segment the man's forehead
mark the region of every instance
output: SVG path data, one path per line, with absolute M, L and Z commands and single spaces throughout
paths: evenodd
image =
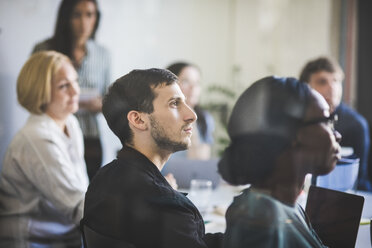
M 320 70 L 315 72 L 310 75 L 310 78 L 316 76 L 322 76 L 335 78 L 338 81 L 342 81 L 343 79 L 343 75 L 341 71 L 337 70 L 333 72 L 325 70 Z
M 152 87 L 155 95 L 155 101 L 157 98 L 161 98 L 167 101 L 173 98 L 180 98 L 185 99 L 185 97 L 181 90 L 179 86 L 175 81 L 174 83 L 168 84 L 168 85 L 164 83 L 159 85 L 155 87 Z

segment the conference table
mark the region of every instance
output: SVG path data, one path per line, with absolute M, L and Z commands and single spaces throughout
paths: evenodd
M 210 197 L 210 207 L 208 212 L 203 216 L 207 233 L 224 232 L 226 227 L 225 218 L 224 214 L 226 210 L 233 200 L 234 196 L 238 195 L 247 186 L 237 187 L 231 186 L 225 183 L 221 183 L 221 185 L 214 189 Z M 365 200 L 362 215 L 362 223 L 359 227 L 357 239 L 355 248 L 362 248 L 371 247 L 370 232 L 370 221 L 372 217 L 372 193 L 360 191 L 352 192 L 365 198 Z

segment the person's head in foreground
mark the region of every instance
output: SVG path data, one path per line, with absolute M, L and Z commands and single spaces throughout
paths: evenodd
M 33 54 L 24 65 L 19 75 L 17 82 L 17 96 L 20 104 L 31 113 L 40 115 L 45 113 L 63 127 L 63 123 L 70 114 L 75 113 L 78 109 L 78 102 L 80 90 L 77 80 L 77 74 L 68 57 L 60 53 L 52 51 L 45 51 Z
M 307 173 L 318 175 L 328 174 L 334 168 L 339 157 L 339 146 L 338 141 L 340 137 L 338 133 L 334 131 L 328 105 L 322 96 L 307 86 L 292 78 L 267 77 L 256 82 L 242 94 L 235 105 L 228 124 L 228 133 L 231 139 L 231 144 L 225 151 L 219 167 L 222 177 L 231 184 L 238 185 L 250 184 L 255 187 L 270 190 L 274 195 L 284 189 L 301 189 L 304 178 Z M 294 203 L 295 197 L 293 197 L 289 203 Z
M 342 82 L 344 78 L 344 74 L 339 64 L 335 61 L 329 58 L 325 57 L 320 57 L 310 61 L 305 65 L 300 74 L 299 80 L 308 84 L 322 95 L 330 106 L 330 112 L 332 113 L 337 107 L 340 104 L 342 96 Z
M 225 234 L 226 247 L 249 247 L 243 245 L 254 245 L 251 247 L 275 247 L 276 241 L 285 242 L 292 239 L 291 243 L 303 248 L 302 237 L 298 244 L 295 238 L 287 236 L 288 232 L 298 232 L 297 227 L 298 218 L 294 215 L 295 202 L 302 189 L 305 176 L 308 173 L 319 175 L 327 174 L 334 168 L 340 156 L 340 148 L 338 142 L 340 135 L 332 129 L 332 119 L 328 105 L 322 96 L 307 85 L 299 82 L 293 78 L 266 77 L 256 82 L 242 94 L 235 105 L 228 124 L 228 133 L 231 139 L 231 143 L 224 153 L 219 165 L 219 170 L 223 178 L 228 182 L 234 185 L 252 184 L 250 188 L 245 190 L 243 194 L 235 198 L 234 203 L 230 206 L 226 216 L 227 224 L 227 230 Z M 313 236 L 305 226 L 299 222 L 309 236 Z M 277 240 L 275 235 L 281 235 Z
M 158 154 L 167 159 L 171 153 L 181 150 L 187 149 L 190 144 L 190 139 L 192 132 L 191 124 L 196 120 L 196 115 L 185 102 L 185 97 L 177 83 L 177 77 L 172 73 L 166 70 L 158 69 L 150 69 L 146 70 L 134 70 L 128 74 L 118 79 L 110 88 L 103 101 L 103 106 L 102 110 L 109 126 L 119 139 L 123 145 L 133 147 L 146 155 L 150 154 Z

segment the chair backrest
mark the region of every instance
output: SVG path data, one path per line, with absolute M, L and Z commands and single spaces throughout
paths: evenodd
M 113 248 L 135 248 L 135 246 L 124 241 L 119 240 L 99 233 L 95 231 L 89 227 L 85 225 L 83 225 L 81 229 L 82 229 L 83 238 L 84 246 L 86 248 L 106 248 L 108 247 Z

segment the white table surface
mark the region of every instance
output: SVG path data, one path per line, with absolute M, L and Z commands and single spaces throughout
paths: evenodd
M 205 222 L 206 233 L 224 232 L 226 227 L 225 218 L 223 214 L 223 210 L 226 210 L 233 200 L 233 197 L 239 194 L 244 187 L 234 187 L 223 183 L 223 184 L 214 190 L 210 199 L 211 207 L 209 212 L 203 217 Z M 370 232 L 370 224 L 365 225 L 360 225 L 359 227 L 357 239 L 355 248 L 366 248 L 371 247 Z M 356 194 L 364 196 L 365 200 L 362 215 L 363 219 L 372 219 L 372 193 L 359 191 Z

